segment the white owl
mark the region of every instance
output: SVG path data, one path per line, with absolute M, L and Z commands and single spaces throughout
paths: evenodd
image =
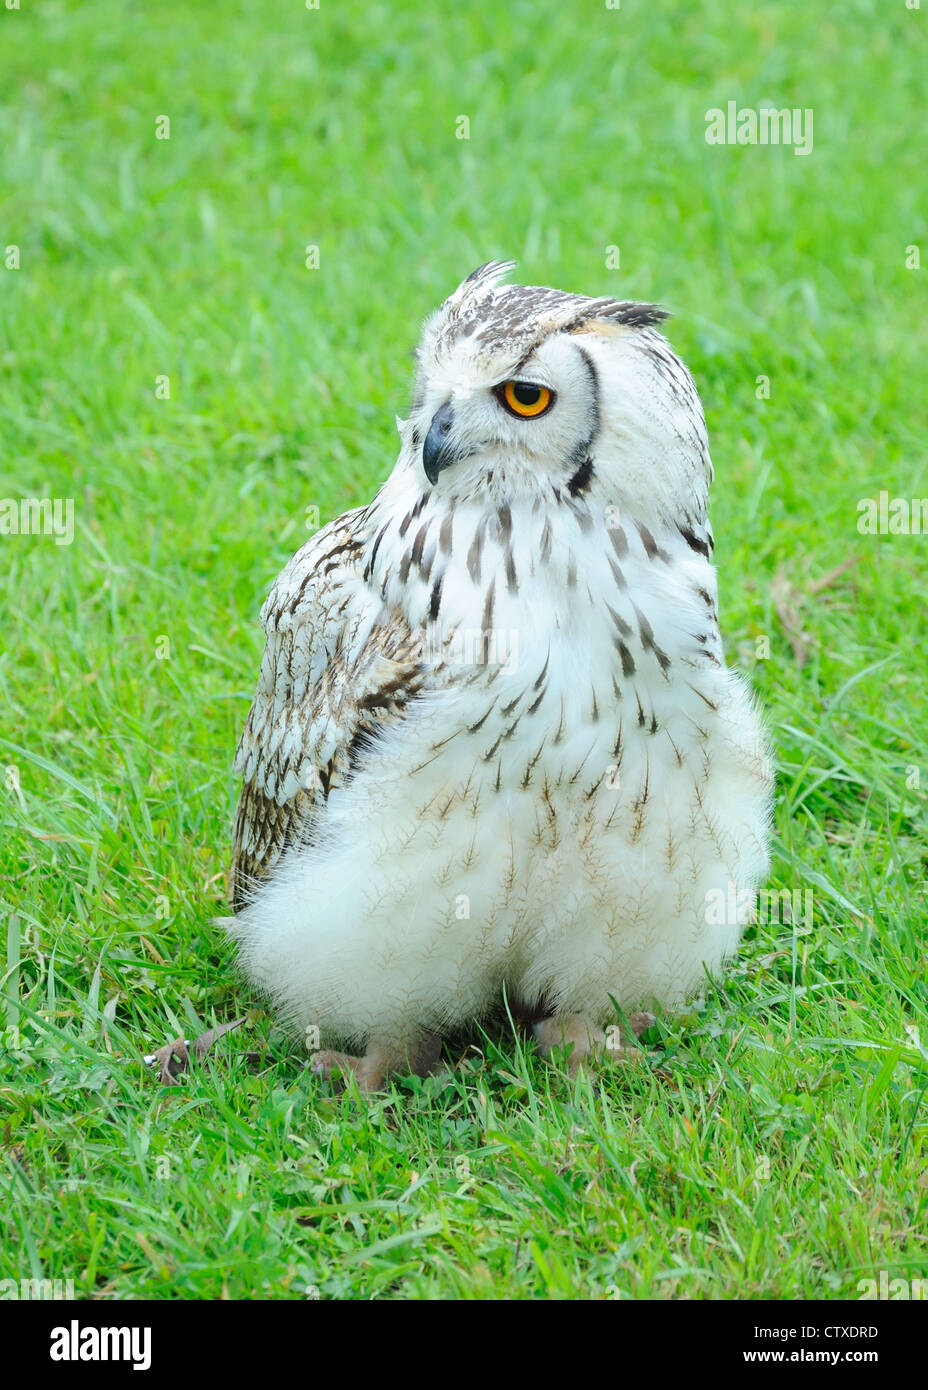
M 396 466 L 372 502 L 337 519 L 302 547 L 279 576 L 261 612 L 268 637 L 255 698 L 236 756 L 243 782 L 236 826 L 229 927 L 247 974 L 295 1027 L 351 1051 L 319 1051 L 313 1065 L 324 1074 L 352 1069 L 362 1089 L 378 1088 L 391 1071 L 431 1069 L 443 1038 L 507 1005 L 533 1022 L 542 1052 L 566 1043 L 572 1069 L 590 1052 L 609 1057 L 650 1020 L 646 1007 L 679 1008 L 736 948 L 745 913 L 709 911 L 708 903 L 748 901 L 767 871 L 771 776 L 767 744 L 749 690 L 723 663 L 707 501 L 711 469 L 703 411 L 691 376 L 655 327 L 666 315 L 654 306 L 499 283 L 512 264 L 494 263 L 477 269 L 424 325 L 413 401 Z

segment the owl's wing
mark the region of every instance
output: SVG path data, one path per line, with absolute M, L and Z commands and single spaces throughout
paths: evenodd
M 370 587 L 361 571 L 361 558 L 369 531 L 368 508 L 347 513 L 320 531 L 292 558 L 275 583 L 260 613 L 266 636 L 256 695 L 237 749 L 234 769 L 243 779 L 236 816 L 229 894 L 234 911 L 244 906 L 255 881 L 264 875 L 293 841 L 311 839 L 331 790 L 349 780 L 380 730 L 402 716 L 409 701 L 420 691 L 423 675 L 421 652 L 401 614 L 386 612 L 380 593 Z

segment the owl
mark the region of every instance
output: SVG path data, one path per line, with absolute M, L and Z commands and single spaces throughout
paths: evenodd
M 533 1026 L 542 1054 L 563 1046 L 571 1066 L 622 1059 L 657 1010 L 678 1011 L 735 950 L 753 895 L 767 871 L 772 769 L 764 730 L 748 687 L 723 662 L 707 500 L 712 471 L 703 412 L 692 377 L 657 328 L 666 316 L 657 306 L 504 283 L 509 261 L 476 269 L 424 324 L 409 418 L 397 421 L 401 444 L 396 465 L 373 500 L 331 522 L 299 550 L 277 578 L 262 610 L 266 643 L 255 697 L 236 754 L 241 779 L 227 923 L 248 978 L 316 1048 L 311 1066 L 323 1076 L 354 1074 L 361 1089 L 378 1089 L 391 1073 L 432 1071 L 444 1040 L 505 1008 Z

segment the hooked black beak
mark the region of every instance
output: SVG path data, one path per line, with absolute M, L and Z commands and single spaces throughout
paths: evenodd
M 435 486 L 440 472 L 462 456 L 461 451 L 450 444 L 449 437 L 454 420 L 453 408 L 449 400 L 438 410 L 432 420 L 423 447 L 423 465 L 426 476 L 431 484 Z

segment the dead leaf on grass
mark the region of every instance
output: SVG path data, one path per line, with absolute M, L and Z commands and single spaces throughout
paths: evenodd
M 206 1031 L 192 1043 L 182 1037 L 178 1037 L 163 1046 L 155 1052 L 144 1057 L 145 1064 L 158 1068 L 160 1084 L 173 1086 L 179 1084 L 179 1077 L 190 1069 L 191 1052 L 195 1060 L 201 1061 L 219 1038 L 239 1027 L 246 1021 L 246 1015 Z
M 783 566 L 778 570 L 771 584 L 771 595 L 775 610 L 792 647 L 797 666 L 801 668 L 806 664 L 811 646 L 815 644 L 815 639 L 803 626 L 802 614 L 810 599 L 832 586 L 839 577 L 858 562 L 858 556 L 851 556 L 817 580 L 807 582 L 804 590 L 795 584 Z

